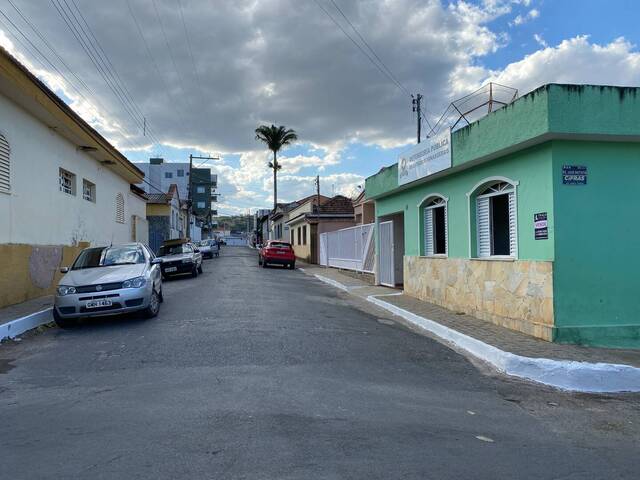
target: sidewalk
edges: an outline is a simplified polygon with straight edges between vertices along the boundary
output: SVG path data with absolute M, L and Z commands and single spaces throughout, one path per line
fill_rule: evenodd
M 53 296 L 45 296 L 0 309 L 0 341 L 9 338 L 13 338 L 27 331 L 36 327 L 53 321 L 51 310 L 53 303 Z
M 501 372 L 567 390 L 593 392 L 607 392 L 640 391 L 640 351 L 597 348 L 551 343 L 466 315 L 457 313 L 403 294 L 401 290 L 371 285 L 343 273 L 336 269 L 300 264 L 304 272 L 348 293 L 362 298 L 402 318 L 411 326 L 430 333 L 446 343 L 488 363 Z

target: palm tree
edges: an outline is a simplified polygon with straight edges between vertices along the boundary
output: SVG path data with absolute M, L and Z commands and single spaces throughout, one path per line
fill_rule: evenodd
M 262 125 L 255 129 L 256 139 L 264 142 L 273 153 L 273 161 L 268 163 L 269 168 L 273 169 L 274 191 L 274 211 L 277 207 L 277 171 L 281 169 L 281 165 L 277 161 L 277 153 L 283 147 L 291 144 L 299 138 L 293 129 L 288 129 L 284 126 L 276 126 L 272 124 L 272 126 Z

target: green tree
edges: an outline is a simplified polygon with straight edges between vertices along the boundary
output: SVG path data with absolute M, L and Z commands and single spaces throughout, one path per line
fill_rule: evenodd
M 281 169 L 281 165 L 277 162 L 277 154 L 283 146 L 289 145 L 296 141 L 298 137 L 295 131 L 284 126 L 279 126 L 271 125 L 272 126 L 262 125 L 255 129 L 256 139 L 266 144 L 269 149 L 273 152 L 273 161 L 268 163 L 269 168 L 273 169 L 274 197 L 274 211 L 277 206 L 277 171 Z

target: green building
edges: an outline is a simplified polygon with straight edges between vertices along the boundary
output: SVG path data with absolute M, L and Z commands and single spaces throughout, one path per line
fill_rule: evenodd
M 446 132 L 424 143 L 428 151 L 401 158 L 400 177 L 397 163 L 366 179 L 366 197 L 375 200 L 377 232 L 376 249 L 378 282 L 402 286 L 409 295 L 550 341 L 617 347 L 640 347 L 640 258 L 637 251 L 640 247 L 640 172 L 640 88 L 549 84 L 453 133 Z
M 190 178 L 192 202 L 192 210 L 197 217 L 210 221 L 211 211 L 211 197 L 212 185 L 211 170 L 208 168 L 192 168 Z

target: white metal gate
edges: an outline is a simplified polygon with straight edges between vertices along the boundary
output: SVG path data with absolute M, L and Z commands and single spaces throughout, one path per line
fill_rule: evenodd
M 364 272 L 373 273 L 374 267 L 374 260 L 375 249 L 373 236 L 374 232 L 374 224 L 365 224 L 325 233 L 320 234 L 319 263 L 322 265 Z
M 383 285 L 395 287 L 394 262 L 394 229 L 393 220 L 379 223 L 379 282 Z

